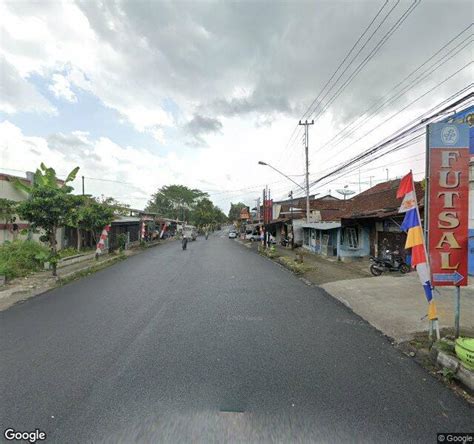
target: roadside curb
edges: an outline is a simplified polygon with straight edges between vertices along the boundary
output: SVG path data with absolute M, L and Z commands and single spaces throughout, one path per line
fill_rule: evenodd
M 171 242 L 175 239 L 162 241 L 156 242 L 148 245 L 144 248 L 140 248 L 125 250 L 125 254 L 119 255 L 104 259 L 100 261 L 86 264 L 83 267 L 61 274 L 59 268 L 57 277 L 49 276 L 46 278 L 44 283 L 37 287 L 27 287 L 23 288 L 20 286 L 0 291 L 0 312 L 6 310 L 15 305 L 26 301 L 27 300 L 43 294 L 81 278 L 88 274 L 92 274 L 113 265 L 118 262 L 128 259 L 130 257 L 143 253 L 149 248 Z
M 458 358 L 443 351 L 438 349 L 436 346 L 433 346 L 430 352 L 430 357 L 433 363 L 442 369 L 447 369 L 452 372 L 453 377 L 458 380 L 463 384 L 474 394 L 474 372 L 470 370 L 463 366 L 461 362 Z

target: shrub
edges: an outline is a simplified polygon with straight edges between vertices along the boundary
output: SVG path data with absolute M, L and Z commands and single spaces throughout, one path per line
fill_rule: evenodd
M 117 239 L 119 247 L 119 251 L 121 251 L 125 250 L 127 244 L 128 238 L 127 234 L 126 233 L 122 233 L 117 236 Z
M 7 279 L 24 276 L 31 272 L 39 270 L 43 267 L 43 264 L 49 256 L 49 249 L 37 242 L 25 240 L 17 240 L 12 242 L 6 242 L 0 246 L 0 274 L 6 276 Z

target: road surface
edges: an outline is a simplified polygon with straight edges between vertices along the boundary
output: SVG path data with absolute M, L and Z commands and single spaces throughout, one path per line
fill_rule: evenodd
M 0 422 L 3 429 L 10 427 L 22 432 L 37 429 L 47 432 L 48 442 L 308 442 L 436 442 L 436 432 L 472 431 L 473 413 L 469 406 L 396 349 L 377 331 L 317 287 L 310 287 L 276 264 L 224 236 L 214 235 L 188 244 L 188 251 L 182 251 L 178 242 L 166 243 L 83 279 L 37 297 L 0 313 Z

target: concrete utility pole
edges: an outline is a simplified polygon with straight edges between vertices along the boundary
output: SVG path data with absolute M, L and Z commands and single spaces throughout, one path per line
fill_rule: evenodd
M 300 119 L 299 124 L 305 127 L 305 147 L 306 169 L 306 219 L 308 224 L 310 220 L 310 214 L 309 193 L 309 157 L 308 153 L 309 137 L 308 126 L 314 124 L 314 119 L 309 123 L 307 119 L 304 123 Z

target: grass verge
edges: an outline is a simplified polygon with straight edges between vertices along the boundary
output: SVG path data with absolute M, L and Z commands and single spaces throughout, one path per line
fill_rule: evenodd
M 67 276 L 63 278 L 59 278 L 56 282 L 56 287 L 62 286 L 79 279 L 95 273 L 116 263 L 126 259 L 126 256 L 123 254 L 121 254 L 116 257 L 103 262 L 98 263 L 86 269 L 77 272 Z

